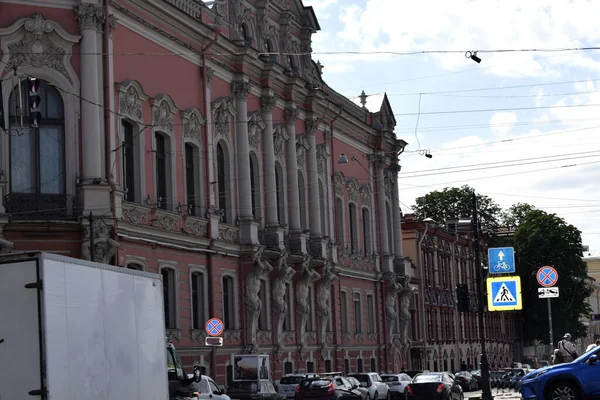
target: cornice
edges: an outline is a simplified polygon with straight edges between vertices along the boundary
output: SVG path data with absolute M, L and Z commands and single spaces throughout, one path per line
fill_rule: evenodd
M 339 266 L 340 273 L 338 274 L 341 276 L 356 278 L 375 282 L 379 281 L 379 273 L 376 271 L 367 271 L 359 270 L 342 266 Z

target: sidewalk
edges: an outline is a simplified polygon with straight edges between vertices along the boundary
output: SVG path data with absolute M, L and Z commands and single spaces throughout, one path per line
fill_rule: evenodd
M 492 388 L 492 394 L 495 399 L 502 400 L 520 400 L 521 396 L 520 392 L 510 389 L 502 389 Z M 471 392 L 466 392 L 464 395 L 465 400 L 476 400 L 481 399 L 481 390 L 477 391 Z

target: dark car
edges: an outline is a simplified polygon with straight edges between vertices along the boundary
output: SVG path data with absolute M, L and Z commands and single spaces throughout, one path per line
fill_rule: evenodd
M 426 400 L 430 399 L 459 400 L 464 400 L 464 395 L 460 385 L 450 374 L 443 372 L 438 373 L 427 373 L 417 374 L 412 380 L 410 384 L 406 387 L 405 392 L 408 400 Z
M 303 380 L 296 389 L 295 400 L 312 399 L 316 398 L 326 400 L 362 400 L 362 395 L 357 386 L 352 384 L 345 377 L 327 377 L 323 378 L 316 378 Z
M 455 373 L 455 378 L 457 382 L 458 382 L 464 391 L 474 391 L 478 389 L 478 383 L 476 378 L 470 372 L 464 371 L 460 371 Z
M 226 394 L 233 400 L 285 400 L 287 396 L 277 393 L 271 381 L 238 381 L 230 383 Z

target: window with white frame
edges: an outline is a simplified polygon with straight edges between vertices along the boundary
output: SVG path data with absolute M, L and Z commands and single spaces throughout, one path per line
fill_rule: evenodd
M 261 279 L 260 284 L 260 289 L 258 295 L 262 303 L 262 308 L 260 312 L 258 323 L 258 330 L 268 330 L 268 315 L 269 313 L 267 305 L 267 297 L 268 291 L 266 281 L 267 280 Z
M 203 329 L 207 320 L 206 309 L 205 305 L 207 300 L 206 291 L 208 286 L 205 273 L 198 271 L 194 271 L 191 275 L 191 286 L 192 308 L 192 329 Z
M 376 323 L 375 316 L 375 308 L 374 297 L 372 294 L 368 294 L 367 297 L 367 301 L 368 329 L 368 333 L 375 333 L 375 327 Z
M 235 291 L 234 278 L 230 276 L 226 275 L 222 277 L 222 285 L 223 307 L 223 322 L 225 326 L 225 329 L 229 329 L 233 330 L 236 329 L 236 321 L 235 298 Z
M 355 203 L 349 203 L 348 207 L 349 215 L 349 223 L 350 239 L 351 253 L 359 253 L 358 238 L 358 230 L 357 211 Z
M 353 296 L 354 307 L 355 327 L 355 332 L 357 333 L 361 333 L 362 331 L 362 318 L 361 301 L 360 294 L 358 293 L 354 293 Z
M 196 216 L 199 205 L 200 193 L 199 187 L 200 183 L 199 168 L 199 151 L 198 147 L 191 143 L 185 143 L 184 147 L 185 155 L 185 163 L 186 197 L 187 211 L 189 215 Z
M 362 207 L 362 231 L 363 243 L 364 255 L 366 256 L 370 255 L 372 251 L 371 230 L 371 218 L 369 209 L 366 207 Z
M 172 199 L 169 198 L 170 190 L 171 175 L 169 157 L 170 159 L 170 138 L 165 133 L 159 132 L 155 132 L 155 170 L 156 174 L 155 181 L 156 198 L 157 208 L 163 209 L 167 209 L 169 203 L 172 204 Z
M 342 327 L 342 331 L 346 333 L 347 332 L 349 331 L 348 326 L 348 320 L 347 299 L 347 294 L 344 290 L 340 293 L 341 311 Z
M 167 267 L 161 267 L 161 273 L 163 280 L 163 297 L 165 320 L 166 329 L 174 329 L 177 327 L 176 314 L 176 290 L 177 286 L 175 269 Z
M 125 201 L 132 202 L 139 202 L 141 199 L 141 193 L 138 193 L 138 187 L 136 167 L 138 157 L 136 153 L 136 137 L 134 125 L 125 119 L 121 120 L 122 128 L 122 138 L 123 138 L 121 147 L 122 157 L 122 167 L 124 198 Z

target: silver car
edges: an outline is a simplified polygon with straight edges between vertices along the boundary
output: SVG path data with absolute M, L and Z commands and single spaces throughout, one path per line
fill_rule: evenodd
M 404 373 L 400 373 L 398 374 L 382 374 L 381 377 L 384 382 L 388 384 L 391 392 L 391 396 L 392 400 L 400 398 L 404 398 L 404 392 L 406 387 L 412 379 L 408 374 Z
M 296 390 L 302 380 L 309 378 L 318 378 L 320 375 L 312 373 L 304 374 L 293 373 L 291 374 L 287 374 L 281 378 L 277 387 L 277 393 L 284 395 L 288 398 L 294 398 Z
M 366 372 L 362 373 L 356 373 L 348 374 L 349 377 L 354 377 L 360 382 L 362 387 L 366 388 L 369 392 L 370 399 L 375 400 L 389 400 L 391 397 L 391 392 L 388 386 L 382 379 L 378 373 L 372 372 Z

